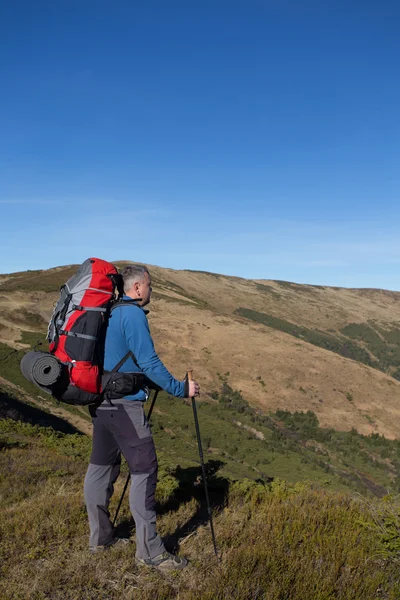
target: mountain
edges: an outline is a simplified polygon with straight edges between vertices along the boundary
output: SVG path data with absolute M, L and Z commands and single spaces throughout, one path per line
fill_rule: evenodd
M 206 398 L 219 388 L 221 377 L 226 377 L 232 389 L 240 390 L 250 405 L 265 414 L 275 410 L 311 411 L 317 415 L 320 426 L 346 431 L 355 429 L 362 434 L 378 433 L 392 439 L 400 436 L 400 292 L 369 289 L 349 289 L 297 284 L 283 281 L 251 280 L 198 271 L 167 269 L 149 265 L 154 291 L 150 307 L 149 322 L 159 354 L 176 377 L 183 377 L 186 370 L 191 367 L 202 386 L 202 397 Z M 16 349 L 27 348 L 43 337 L 60 286 L 76 271 L 76 264 L 47 270 L 30 271 L 0 275 L 0 342 Z M 128 261 L 117 261 L 119 267 Z

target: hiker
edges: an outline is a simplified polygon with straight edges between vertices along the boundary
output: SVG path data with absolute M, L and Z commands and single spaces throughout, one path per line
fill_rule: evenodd
M 164 570 L 181 569 L 187 565 L 187 560 L 167 552 L 156 530 L 155 494 L 157 479 L 157 459 L 151 431 L 142 407 L 148 396 L 148 390 L 142 388 L 139 392 L 110 402 L 105 400 L 96 408 L 91 408 L 93 427 L 92 453 L 84 484 L 84 491 L 89 520 L 90 534 L 89 548 L 91 552 L 97 552 L 115 545 L 127 544 L 129 540 L 116 537 L 109 516 L 108 508 L 114 484 L 120 472 L 121 454 L 126 458 L 131 474 L 131 483 L 129 499 L 130 507 L 136 526 L 136 563 Z M 150 301 L 152 289 L 149 271 L 145 266 L 128 265 L 121 272 L 124 282 L 125 300 L 138 300 L 130 305 L 122 305 L 111 312 L 106 336 L 104 366 L 105 370 L 112 371 L 130 350 L 134 356 L 128 358 L 120 368 L 119 372 L 142 372 L 153 382 L 171 395 L 178 397 L 193 397 L 199 394 L 199 384 L 195 381 L 178 381 L 167 370 L 155 351 L 144 308 Z

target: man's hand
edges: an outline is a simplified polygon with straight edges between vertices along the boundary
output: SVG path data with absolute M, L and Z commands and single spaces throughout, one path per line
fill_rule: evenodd
M 200 387 L 197 381 L 193 380 L 190 380 L 189 383 L 189 396 L 190 398 L 201 395 L 200 394 Z

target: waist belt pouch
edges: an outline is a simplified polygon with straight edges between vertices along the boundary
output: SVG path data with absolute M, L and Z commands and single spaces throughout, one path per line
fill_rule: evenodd
M 102 379 L 102 386 L 106 396 L 110 399 L 118 399 L 128 395 L 133 395 L 137 393 L 145 387 L 145 374 L 138 372 L 127 373 L 111 372 L 105 372 Z

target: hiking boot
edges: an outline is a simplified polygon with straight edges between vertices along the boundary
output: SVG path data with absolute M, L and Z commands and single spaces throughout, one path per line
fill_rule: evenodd
M 145 566 L 163 571 L 177 570 L 182 569 L 186 567 L 188 563 L 187 559 L 172 554 L 166 551 L 163 552 L 163 553 L 157 556 L 152 559 L 143 559 L 135 558 L 136 564 L 140 566 Z
M 91 546 L 89 546 L 89 551 L 93 554 L 105 551 L 106 550 L 117 547 L 119 549 L 123 547 L 127 547 L 130 543 L 130 539 L 128 538 L 123 538 L 115 537 L 111 542 L 105 545 Z

